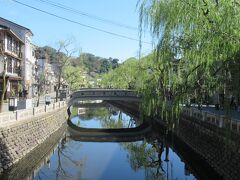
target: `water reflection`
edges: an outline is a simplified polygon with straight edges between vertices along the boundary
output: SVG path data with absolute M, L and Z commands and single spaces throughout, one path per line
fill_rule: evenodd
M 84 107 L 86 108 L 80 107 L 73 107 L 72 112 L 71 121 L 76 125 L 80 127 L 87 128 L 106 128 L 110 129 L 125 128 L 133 128 L 139 126 L 143 122 L 139 119 L 137 119 L 125 113 L 124 113 L 119 109 L 113 106 L 111 106 L 107 104 L 102 104 L 103 107 L 96 108 L 92 107 Z
M 42 173 L 49 179 L 195 179 L 195 177 L 190 173 L 186 171 L 185 165 L 164 139 L 164 135 L 160 138 L 154 133 L 140 140 L 132 142 L 100 142 L 86 142 L 76 141 L 68 137 L 59 146 L 56 153 L 51 157 L 51 166 L 42 168 L 34 179 L 39 179 Z M 140 125 L 140 122 L 120 110 L 110 106 L 111 107 L 100 107 L 95 109 L 91 108 L 87 108 L 84 114 L 78 115 L 78 109 L 73 109 L 72 120 L 74 123 L 81 127 L 90 128 L 121 128 L 132 127 L 130 124 Z
M 69 136 L 69 132 L 66 132 L 67 135 L 62 138 L 53 154 L 43 166 L 34 170 L 34 179 L 37 180 L 45 179 L 49 180 L 54 179 L 119 179 L 155 179 L 195 179 L 195 178 L 188 169 L 186 164 L 182 160 L 174 151 L 171 145 L 166 139 L 165 133 L 160 130 L 154 131 L 143 136 L 142 140 L 132 140 L 132 142 L 108 142 L 76 141 Z M 113 107 L 99 107 L 96 109 L 88 108 L 83 116 L 79 116 L 77 108 L 72 110 L 72 121 L 81 126 L 86 122 L 86 127 L 91 127 L 90 125 L 95 124 L 97 128 L 118 128 L 129 127 L 132 118 L 135 122 L 134 123 L 137 127 L 141 122 L 119 110 Z
M 46 166 L 41 169 L 35 177 L 34 179 L 124 179 L 122 178 L 129 179 L 195 179 L 191 174 L 185 174 L 184 164 L 176 154 L 172 150 L 172 149 L 160 142 L 156 141 L 150 143 L 145 141 L 141 141 L 129 143 L 99 143 L 77 142 L 70 139 L 64 144 L 65 148 L 61 145 L 58 148 L 56 153 L 52 156 L 50 166 Z

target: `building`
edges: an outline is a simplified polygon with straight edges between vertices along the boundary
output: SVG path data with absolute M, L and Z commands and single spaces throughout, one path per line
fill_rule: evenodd
M 40 92 L 45 93 L 53 93 L 55 89 L 54 87 L 56 86 L 57 80 L 56 68 L 56 64 L 51 64 L 47 62 L 47 59 L 37 59 L 37 71 L 38 83 L 40 86 Z
M 8 86 L 8 93 L 14 90 L 21 96 L 22 95 L 29 99 L 31 99 L 33 96 L 35 82 L 34 81 L 35 68 L 36 64 L 35 62 L 36 60 L 34 50 L 35 52 L 35 47 L 33 46 L 31 38 L 32 38 L 33 34 L 31 30 L 25 27 L 0 17 L 0 24 L 2 28 L 1 30 L 2 32 L 1 39 L 3 39 L 4 55 L 7 55 L 12 58 L 12 64 L 7 63 L 9 70 L 12 68 L 13 75 L 9 75 L 8 82 L 11 86 Z M 19 87 L 20 88 L 16 88 L 18 83 Z M 14 79 L 12 78 L 14 74 Z M 19 85 L 21 83 L 22 87 Z M 21 95 L 21 91 L 23 92 Z
M 23 62 L 23 53 L 24 41 L 14 32 L 8 27 L 0 24 L 0 95 L 2 95 L 4 84 L 3 85 L 4 79 L 4 73 L 5 75 L 5 81 L 6 91 L 4 100 L 5 99 L 11 96 L 16 96 L 22 90 L 21 87 L 21 83 L 22 79 L 21 74 L 21 69 L 22 71 L 21 65 Z

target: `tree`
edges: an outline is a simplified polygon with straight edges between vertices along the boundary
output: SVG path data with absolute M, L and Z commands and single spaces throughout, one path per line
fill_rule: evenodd
M 4 111 L 3 110 L 2 107 L 3 109 L 3 104 L 5 95 L 6 93 L 7 87 L 6 72 L 6 68 L 7 68 L 6 66 L 7 58 L 2 51 L 2 49 L 0 49 L 0 58 L 2 55 L 3 67 L 2 79 L 3 79 L 2 85 L 2 89 L 0 103 L 0 112 Z
M 102 78 L 101 85 L 104 87 L 109 88 L 113 88 L 132 89 L 136 89 L 136 85 L 139 73 L 138 63 L 136 59 L 135 58 L 131 58 L 127 60 L 122 64 L 116 68 L 110 71 L 109 72 L 109 73 L 103 75 Z
M 66 40 L 64 41 L 59 41 L 58 46 L 59 46 L 56 55 L 56 62 L 57 69 L 56 67 L 57 80 L 56 97 L 56 101 L 58 101 L 59 96 L 59 92 L 60 88 L 64 85 L 64 78 L 63 80 L 64 74 L 64 68 L 68 65 L 70 64 L 70 60 L 72 56 L 75 51 L 76 50 L 69 50 L 70 46 L 71 46 L 72 42 L 71 40 Z
M 88 84 L 87 83 L 84 78 L 83 75 L 83 70 L 79 67 L 75 67 L 70 65 L 65 67 L 64 68 L 64 76 L 63 76 L 66 81 L 69 85 L 71 90 L 78 90 L 82 87 L 84 87 Z
M 158 114 L 160 109 L 162 109 L 162 115 L 168 112 L 169 106 L 167 105 L 171 96 L 171 111 L 179 112 L 180 109 L 179 104 L 189 102 L 192 97 L 196 98 L 201 105 L 206 94 L 210 95 L 223 90 L 226 95 L 231 93 L 236 94 L 239 90 L 231 80 L 231 77 L 236 77 L 239 83 L 239 77 L 230 75 L 238 73 L 236 70 L 230 74 L 230 65 L 234 64 L 239 66 L 239 56 L 236 55 L 240 52 L 239 42 L 240 44 L 240 32 L 239 28 L 240 24 L 239 18 L 240 14 L 240 5 L 237 1 L 227 0 L 218 1 L 202 0 L 193 1 L 189 0 L 180 1 L 178 0 L 163 0 L 159 1 L 151 0 L 142 0 L 139 2 L 140 16 L 140 27 L 150 27 L 153 39 L 156 44 L 155 48 L 151 73 L 149 75 L 146 82 L 151 82 L 141 88 L 147 98 L 145 103 L 149 110 L 150 114 Z
M 112 62 L 112 67 L 113 69 L 117 68 L 119 64 L 118 65 L 119 60 L 117 58 L 113 58 L 115 59 L 112 59 L 111 64 Z
M 36 55 L 37 59 L 48 59 L 49 61 L 49 63 L 56 63 L 56 59 L 57 51 L 56 49 L 49 46 L 45 46 L 43 47 L 38 47 L 36 50 Z
M 44 74 L 40 74 L 40 76 L 38 78 L 37 94 L 37 105 L 36 105 L 38 108 L 40 101 L 40 95 L 44 92 L 46 84 L 46 78 Z

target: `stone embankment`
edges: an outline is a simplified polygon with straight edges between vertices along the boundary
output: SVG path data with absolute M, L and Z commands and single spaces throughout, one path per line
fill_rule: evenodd
M 194 109 L 185 109 L 182 116 L 177 124 L 173 130 L 173 133 L 184 143 L 189 147 L 197 154 L 206 162 L 207 162 L 212 169 L 219 174 L 222 179 L 229 179 L 236 180 L 240 179 L 240 175 L 239 171 L 240 167 L 240 135 L 239 128 L 240 122 L 235 120 L 230 117 L 224 116 L 219 116 L 219 115 Z M 157 121 L 162 124 L 161 120 Z
M 41 144 L 55 132 L 65 123 L 67 118 L 66 103 L 64 102 L 58 102 L 48 106 L 44 106 L 31 109 L 22 110 L 14 112 L 4 113 L 0 113 L 0 173 L 11 168 L 15 164 L 24 157 Z

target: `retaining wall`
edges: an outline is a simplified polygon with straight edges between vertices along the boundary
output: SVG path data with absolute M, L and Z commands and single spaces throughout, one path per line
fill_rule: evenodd
M 11 169 L 12 165 L 16 163 L 43 142 L 62 126 L 66 122 L 67 114 L 65 102 L 59 102 L 49 106 L 45 106 L 31 109 L 23 110 L 12 113 L 5 113 L 0 115 L 0 174 L 4 170 Z
M 200 110 L 193 108 L 185 108 L 183 114 L 188 117 L 196 119 L 203 122 L 206 122 L 206 124 L 210 124 L 220 128 L 228 129 L 234 132 L 240 133 L 240 119 L 235 119 L 226 115 L 221 115 L 215 114 L 211 112 Z
M 240 179 L 240 138 L 239 134 L 233 132 L 227 131 L 223 131 L 223 129 L 217 127 L 212 125 L 208 126 L 204 125 L 203 123 L 193 119 L 189 119 L 189 117 L 183 117 L 180 121 L 179 126 L 175 132 L 177 136 L 191 148 L 195 152 L 201 156 L 223 179 L 227 179 L 236 180 Z

